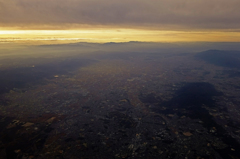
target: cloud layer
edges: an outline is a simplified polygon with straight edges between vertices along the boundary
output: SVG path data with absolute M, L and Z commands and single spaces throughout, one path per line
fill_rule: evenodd
M 16 26 L 23 25 L 21 26 L 40 25 L 60 25 L 64 26 L 65 24 L 96 25 L 110 26 L 133 27 L 141 27 L 169 28 L 182 29 L 186 28 L 207 29 L 240 29 L 240 11 L 239 13 L 240 4 L 240 0 L 169 0 L 123 0 L 119 1 L 113 0 L 0 0 L 0 22 L 1 26 Z

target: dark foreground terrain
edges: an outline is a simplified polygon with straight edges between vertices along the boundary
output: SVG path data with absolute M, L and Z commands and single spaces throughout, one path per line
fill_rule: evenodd
M 37 158 L 41 159 L 54 158 L 58 159 L 81 158 L 85 159 L 128 158 L 163 158 L 184 159 L 189 158 L 208 159 L 236 159 L 240 157 L 240 52 L 232 51 L 209 50 L 204 52 L 196 53 L 117 53 L 95 53 L 83 56 L 46 58 L 8 59 L 12 65 L 1 66 L 0 79 L 0 158 L 15 159 L 13 158 L 26 159 Z

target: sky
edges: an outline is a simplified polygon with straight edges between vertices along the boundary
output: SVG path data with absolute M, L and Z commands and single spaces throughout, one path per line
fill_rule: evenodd
M 240 42 L 240 11 L 239 13 L 240 4 L 240 0 L 146 0 L 82 0 L 0 0 L 0 42 L 32 40 L 44 40 L 53 41 L 68 40 L 100 42 L 144 41 L 153 42 L 163 41 L 167 42 L 182 41 L 215 41 Z

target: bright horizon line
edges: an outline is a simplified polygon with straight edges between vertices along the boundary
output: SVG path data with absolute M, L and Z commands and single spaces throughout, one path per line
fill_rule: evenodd
M 218 31 L 220 30 L 212 31 L 185 31 L 163 30 L 154 30 L 132 29 L 104 29 L 93 29 L 71 30 L 0 30 L 0 42 L 21 42 L 26 41 L 24 42 L 31 41 L 60 41 L 91 42 L 95 43 L 118 42 L 127 42 L 131 41 L 148 42 L 240 42 L 240 32 L 232 31 Z

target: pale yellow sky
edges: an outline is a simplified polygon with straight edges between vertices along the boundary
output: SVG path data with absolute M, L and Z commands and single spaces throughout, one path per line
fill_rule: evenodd
M 157 30 L 152 30 L 130 29 L 109 29 L 106 28 L 102 29 L 66 30 L 0 30 L 0 43 L 6 42 L 11 43 L 9 42 L 22 43 L 40 43 L 38 44 L 45 43 L 58 43 L 81 42 L 92 42 L 96 43 L 117 42 L 139 41 L 144 42 L 240 42 L 240 32 L 220 31 L 169 31 L 165 30 L 161 31 Z

